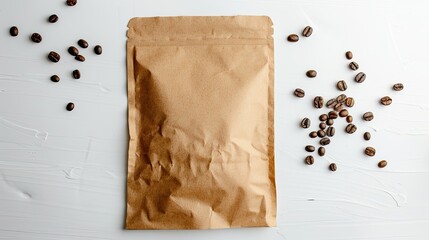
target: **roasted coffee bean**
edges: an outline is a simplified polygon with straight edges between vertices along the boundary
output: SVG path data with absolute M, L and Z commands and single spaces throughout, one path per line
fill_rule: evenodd
M 313 157 L 309 155 L 309 157 L 308 155 L 305 159 L 305 163 L 308 165 L 310 165 L 314 164 L 314 158 Z
M 305 148 L 306 151 L 309 152 L 314 152 L 315 151 L 315 147 L 311 145 L 307 145 Z
M 77 60 L 81 62 L 84 62 L 85 61 L 85 57 L 81 55 L 78 55 L 74 58 Z
M 353 123 L 352 125 L 351 123 L 347 125 L 345 130 L 346 130 L 347 133 L 352 134 L 357 130 L 357 128 Z
M 326 137 L 323 138 L 319 141 L 320 145 L 325 146 L 329 144 L 330 143 L 330 139 Z
M 294 94 L 296 97 L 303 98 L 305 95 L 305 91 L 303 89 L 297 88 L 296 90 L 295 88 Z
M 364 82 L 366 78 L 366 74 L 362 72 L 360 72 L 355 76 L 354 80 L 359 83 L 360 83 Z
M 339 103 L 344 103 L 347 98 L 347 95 L 343 94 L 339 94 L 341 95 L 337 96 L 336 101 Z
M 343 80 L 339 80 L 341 81 L 338 81 L 336 85 L 338 90 L 343 91 L 345 91 L 347 89 L 347 85 L 345 81 Z
M 287 41 L 291 42 L 295 42 L 299 41 L 299 36 L 296 34 L 291 34 L 287 37 Z
M 318 151 L 319 156 L 324 156 L 326 151 L 324 147 L 320 147 L 319 146 Z
M 57 53 L 53 51 L 51 51 L 48 55 L 48 59 L 51 61 L 56 63 L 56 62 L 60 61 L 60 55 Z
M 334 120 L 332 119 L 328 119 L 326 122 L 326 123 L 328 126 L 332 126 L 334 124 Z
M 347 117 L 349 114 L 348 110 L 344 109 L 340 111 L 339 114 L 340 117 Z
M 54 76 L 51 76 L 50 80 L 53 82 L 59 82 L 60 81 L 60 77 L 56 75 L 52 75 Z
M 76 79 L 80 79 L 81 75 L 79 69 L 78 71 L 77 69 L 73 71 L 72 74 L 73 78 Z
M 364 153 L 367 155 L 372 157 L 373 156 L 376 154 L 376 150 L 372 147 L 366 147 Z
M 393 85 L 393 90 L 398 91 L 404 90 L 403 89 L 404 87 L 402 83 L 397 83 Z
M 309 137 L 312 138 L 316 138 L 317 136 L 317 132 L 315 131 L 313 131 L 309 133 Z
M 364 119 L 362 120 L 369 121 L 373 120 L 374 116 L 372 112 L 368 112 L 364 113 L 362 117 Z
M 326 121 L 328 119 L 328 115 L 326 114 L 322 114 L 319 116 L 319 120 L 322 121 Z
M 333 111 L 330 111 L 328 114 L 328 118 L 331 119 L 336 119 L 338 116 L 337 112 Z
M 359 67 L 359 66 L 356 62 L 352 62 L 349 64 L 349 68 L 354 71 L 356 71 Z
M 67 0 L 66 3 L 68 6 L 75 6 L 77 4 L 77 0 Z
M 12 26 L 9 31 L 10 35 L 14 37 L 17 36 L 18 36 L 19 32 L 18 28 L 16 26 Z
M 319 128 L 322 130 L 324 130 L 326 127 L 326 123 L 322 122 L 319 124 Z
M 300 125 L 301 125 L 302 128 L 309 128 L 311 124 L 311 123 L 310 119 L 306 118 L 303 118 Z
M 392 99 L 388 96 L 384 96 L 386 97 L 383 97 L 380 99 L 380 103 L 383 105 L 387 106 L 391 104 L 392 103 Z
M 344 106 L 343 103 L 338 103 L 334 106 L 334 110 L 338 112 L 339 111 L 342 109 L 343 109 Z
M 313 32 L 313 28 L 309 26 L 306 26 L 303 31 L 302 34 L 304 37 L 307 37 L 311 36 L 312 32 Z
M 100 45 L 96 45 L 94 48 L 94 53 L 98 55 L 101 55 L 102 53 L 102 47 Z
M 318 137 L 322 138 L 326 136 L 326 134 L 324 130 L 318 130 L 317 133 Z
M 351 51 L 347 51 L 345 54 L 346 58 L 349 60 L 351 60 L 353 57 L 353 53 Z
M 313 105 L 314 107 L 319 109 L 323 107 L 324 102 L 323 97 L 319 96 L 316 96 L 313 101 Z
M 49 16 L 48 20 L 50 23 L 54 23 L 58 21 L 59 18 L 58 17 L 56 14 L 52 14 L 54 15 Z
M 330 137 L 333 137 L 335 134 L 335 128 L 333 127 L 328 127 L 326 131 L 326 135 Z
M 66 108 L 68 111 L 72 111 L 73 110 L 75 106 L 74 103 L 70 103 L 72 102 L 68 103 L 66 106 Z
M 385 160 L 383 160 L 379 162 L 378 165 L 379 168 L 383 168 L 387 166 L 387 161 Z
M 337 170 L 337 167 L 335 163 L 331 163 L 329 166 L 329 169 L 334 172 L 335 171 Z
M 350 115 L 346 117 L 346 121 L 349 123 L 353 122 L 353 117 Z
M 365 132 L 363 136 L 363 138 L 367 141 L 369 141 L 371 138 L 371 134 L 369 132 Z
M 348 107 L 353 107 L 355 102 L 354 103 L 354 98 L 350 97 L 347 97 L 345 101 L 345 105 Z
M 306 72 L 306 76 L 310 78 L 313 78 L 317 76 L 317 71 L 313 70 L 309 70 Z
M 38 33 L 33 33 L 31 36 L 31 40 L 36 43 L 40 43 L 42 40 L 42 36 Z
M 79 46 L 83 48 L 86 48 L 90 45 L 83 39 L 79 39 L 81 40 L 77 40 L 79 41 L 77 42 Z
M 328 100 L 326 104 L 326 107 L 331 108 L 332 108 L 337 104 L 337 100 L 334 98 L 329 100 Z
M 77 56 L 79 54 L 79 50 L 75 47 L 74 46 L 70 46 L 68 49 L 69 54 L 71 54 L 73 56 Z

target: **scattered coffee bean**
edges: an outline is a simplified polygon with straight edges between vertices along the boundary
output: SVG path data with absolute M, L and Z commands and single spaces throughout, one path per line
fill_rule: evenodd
M 77 4 L 77 0 L 67 0 L 66 3 L 68 6 L 75 6 Z
M 352 125 L 351 123 L 347 125 L 345 130 L 346 130 L 347 133 L 352 134 L 357 130 L 357 128 L 353 123 Z
M 388 96 L 384 96 L 386 97 L 383 97 L 380 99 L 380 103 L 383 105 L 387 106 L 391 104 L 392 103 L 392 99 Z
M 319 120 L 322 121 L 326 121 L 328 119 L 328 115 L 326 114 L 322 114 L 319 116 Z
M 324 156 L 326 151 L 324 147 L 320 147 L 319 146 L 318 151 L 319 156 Z
M 56 75 L 52 75 L 54 76 L 51 76 L 50 80 L 53 82 L 59 82 L 60 81 L 60 77 Z
M 326 123 L 322 122 L 319 124 L 319 128 L 322 130 L 324 130 L 326 127 Z
M 59 18 L 58 17 L 56 14 L 52 14 L 54 15 L 49 16 L 48 20 L 50 23 L 54 23 L 58 21 Z
M 75 47 L 74 46 L 70 46 L 68 49 L 69 54 L 71 54 L 73 56 L 77 56 L 79 54 L 79 50 Z
M 326 123 L 328 126 L 332 126 L 334 124 L 334 120 L 332 119 L 328 119 L 326 122 Z
M 328 118 L 331 119 L 336 119 L 338 116 L 337 112 L 333 111 L 330 111 L 328 114 Z
M 299 41 L 299 36 L 296 34 L 291 34 L 287 37 L 287 41 L 291 42 L 295 42 Z
M 90 45 L 83 39 L 81 39 L 77 42 L 79 46 L 83 48 L 86 48 Z
M 66 108 L 68 111 L 72 111 L 73 110 L 75 106 L 73 102 L 72 104 L 71 102 L 67 104 Z
M 353 107 L 355 102 L 354 103 L 354 98 L 350 97 L 347 97 L 345 101 L 345 105 L 348 107 Z
M 326 137 L 323 138 L 319 141 L 320 145 L 325 146 L 329 144 L 330 143 L 330 139 Z
M 324 130 L 318 130 L 317 133 L 318 137 L 322 138 L 326 136 L 326 134 Z
M 369 141 L 371 138 L 371 134 L 369 132 L 365 132 L 363 136 L 363 138 L 367 141 Z
M 342 109 L 343 109 L 344 106 L 343 103 L 338 103 L 334 106 L 334 110 L 338 112 L 339 111 Z
M 319 109 L 323 107 L 324 102 L 323 97 L 319 96 L 316 96 L 313 101 L 313 105 L 314 107 Z
M 351 51 L 347 51 L 345 54 L 346 58 L 349 60 L 351 60 L 353 57 L 353 53 Z
M 101 55 L 102 53 L 102 47 L 100 45 L 96 45 L 94 48 L 94 53 L 98 55 Z
M 313 78 L 317 76 L 317 71 L 313 70 L 309 70 L 306 72 L 306 76 L 310 78 Z
M 297 88 L 296 88 L 294 92 L 294 94 L 296 97 L 303 98 L 305 95 L 305 91 L 303 89 Z
M 349 68 L 354 71 L 356 71 L 359 67 L 359 66 L 356 62 L 352 62 L 349 64 Z
M 362 120 L 369 121 L 373 120 L 374 116 L 372 112 L 368 112 L 364 113 L 362 117 L 364 119 Z
M 335 98 L 328 100 L 328 102 L 326 103 L 326 107 L 331 108 L 332 108 L 337 104 L 337 100 Z
M 314 152 L 315 151 L 315 147 L 311 145 L 307 145 L 305 148 L 306 151 L 309 152 Z
M 353 122 L 353 117 L 350 115 L 346 117 L 346 121 L 349 123 Z
M 310 165 L 314 164 L 314 158 L 313 157 L 309 155 L 309 157 L 308 155 L 305 159 L 305 163 L 308 165 Z
M 339 94 L 341 95 L 337 96 L 336 101 L 339 103 L 344 103 L 347 98 L 347 95 L 343 94 Z
M 379 168 L 383 168 L 387 166 L 387 161 L 385 160 L 383 160 L 379 162 L 378 165 Z
M 57 53 L 53 51 L 51 51 L 48 55 L 48 59 L 53 62 L 55 63 L 59 61 L 60 61 L 60 55 Z
M 313 32 L 313 28 L 309 26 L 306 26 L 303 31 L 302 34 L 304 37 L 307 37 L 311 36 L 312 32 Z
M 16 26 L 12 26 L 9 31 L 10 35 L 14 37 L 17 36 L 18 36 L 19 32 L 18 28 Z
M 362 72 L 360 72 L 355 76 L 354 80 L 359 83 L 360 83 L 364 82 L 366 78 L 366 74 Z
M 335 128 L 333 127 L 328 127 L 326 131 L 326 135 L 330 137 L 333 137 L 335 134 Z
M 301 122 L 300 126 L 303 128 L 309 128 L 311 124 L 311 123 L 310 119 L 306 118 L 304 118 Z
M 79 69 L 78 71 L 77 69 L 73 71 L 72 74 L 73 78 L 76 79 L 80 79 L 81 75 Z
M 340 117 L 346 117 L 350 114 L 349 113 L 347 109 L 344 109 L 340 111 L 339 114 Z
M 372 157 L 373 156 L 376 154 L 376 150 L 372 147 L 366 147 L 364 153 L 367 155 Z
M 335 163 L 331 163 L 329 166 L 329 169 L 334 172 L 337 170 L 337 167 Z
M 313 131 L 309 133 L 309 137 L 312 138 L 316 138 L 317 136 L 317 132 L 315 131 Z
M 402 83 L 397 83 L 393 85 L 393 90 L 398 91 L 404 90 L 403 89 L 404 87 Z
M 33 33 L 31 36 L 31 40 L 36 43 L 40 43 L 42 40 L 42 36 L 38 33 Z
M 336 85 L 338 90 L 343 91 L 345 91 L 347 89 L 347 85 L 345 81 L 343 80 L 339 81 L 338 81 Z
M 81 62 L 84 62 L 85 61 L 85 57 L 81 55 L 78 55 L 74 58 L 77 60 Z

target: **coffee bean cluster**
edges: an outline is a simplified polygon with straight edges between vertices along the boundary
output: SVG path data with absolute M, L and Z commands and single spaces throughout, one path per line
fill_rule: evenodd
M 326 146 L 330 144 L 336 132 L 334 123 L 342 118 L 346 121 L 347 124 L 344 130 L 346 134 L 354 134 L 359 128 L 353 123 L 354 117 L 350 114 L 348 109 L 352 108 L 355 104 L 354 98 L 343 93 L 326 100 L 323 96 L 317 96 L 312 99 L 312 106 L 317 109 L 328 108 L 327 112 L 321 114 L 319 117 L 318 129 L 311 130 L 308 137 L 313 138 L 320 138 L 318 147 L 311 145 L 305 146 L 304 150 L 309 153 L 315 152 L 317 147 L 317 154 L 322 158 L 326 153 Z M 357 71 L 361 69 L 357 61 L 353 61 L 353 54 L 350 50 L 345 53 L 346 59 L 350 61 L 347 65 L 351 71 Z M 354 77 L 354 82 L 361 84 L 366 80 L 366 75 L 364 71 L 359 71 Z M 336 82 L 336 89 L 344 93 L 348 88 L 346 80 L 340 80 Z M 376 154 L 376 149 L 368 145 L 362 152 L 369 157 L 374 157 Z M 380 98 L 379 103 L 384 106 L 388 106 L 393 102 L 390 96 L 384 96 Z M 300 126 L 305 129 L 311 128 L 311 120 L 306 117 L 301 120 Z M 375 115 L 369 111 L 362 114 L 361 118 L 365 121 L 372 121 Z M 313 28 L 307 25 L 302 32 L 302 37 L 309 37 L 313 32 Z M 297 98 L 305 98 L 305 91 L 300 88 L 296 88 L 293 93 Z M 307 155 L 304 159 L 305 164 L 309 165 L 313 165 L 316 158 L 312 155 Z M 290 42 L 298 42 L 300 37 L 296 34 L 291 34 L 286 38 Z M 306 71 L 307 78 L 313 78 L 317 77 L 317 71 L 313 69 Z M 401 91 L 405 88 L 402 83 L 395 83 L 392 88 L 395 91 Z M 371 133 L 366 131 L 363 135 L 363 139 L 366 141 L 371 141 Z M 387 160 L 382 160 L 378 163 L 378 167 L 383 168 L 387 166 Z M 330 163 L 328 169 L 332 171 L 336 171 L 337 167 L 336 163 Z
M 76 60 L 80 62 L 85 62 L 86 59 L 79 51 L 75 46 L 70 46 L 68 49 L 68 53 Z M 57 63 L 60 62 L 61 58 L 60 54 L 55 51 L 50 51 L 47 55 L 47 59 L 53 63 Z M 35 32 L 30 35 L 29 39 L 33 42 L 39 44 L 42 42 L 43 38 L 41 34 L 37 32 Z M 60 18 L 57 14 L 51 14 L 47 19 L 48 22 L 53 24 L 58 22 Z M 83 39 L 79 39 L 76 43 L 80 48 L 85 49 L 90 46 L 88 42 Z M 17 26 L 12 26 L 9 30 L 10 35 L 13 37 L 17 37 L 19 34 L 19 30 Z M 80 79 L 81 77 L 80 70 L 76 69 L 71 72 L 71 76 L 75 79 Z M 102 48 L 100 45 L 96 45 L 92 51 L 97 55 L 102 55 Z M 60 82 L 60 77 L 55 74 L 49 77 L 52 82 L 56 83 Z M 77 0 L 66 0 L 65 3 L 68 6 L 72 7 L 77 4 Z M 71 111 L 75 108 L 75 103 L 68 103 L 66 106 L 66 110 Z

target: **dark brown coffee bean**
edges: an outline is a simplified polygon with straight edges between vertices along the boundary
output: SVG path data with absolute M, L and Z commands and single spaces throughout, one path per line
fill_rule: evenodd
M 59 61 L 60 61 L 60 55 L 57 53 L 53 51 L 51 51 L 48 55 L 48 59 L 53 62 L 55 63 Z
M 339 94 L 341 95 L 337 96 L 336 101 L 339 103 L 344 103 L 347 98 L 347 95 L 343 94 Z
M 374 116 L 372 112 L 368 112 L 364 113 L 362 117 L 364 119 L 362 120 L 369 121 L 373 120 Z
M 332 126 L 334 124 L 334 120 L 332 119 L 328 119 L 326 122 L 326 123 L 328 126 Z
M 296 97 L 303 98 L 305 95 L 305 91 L 303 89 L 297 88 L 296 90 L 295 88 L 294 94 Z
M 319 128 L 322 130 L 324 130 L 326 127 L 326 123 L 322 122 L 319 124 Z
M 335 111 L 330 111 L 328 114 L 328 118 L 331 119 L 335 119 L 339 116 L 338 115 Z
M 352 62 L 349 64 L 349 68 L 354 71 L 356 71 L 359 67 L 359 66 L 356 62 Z
M 345 101 L 345 105 L 348 107 L 353 107 L 355 102 L 354 103 L 354 99 L 351 97 L 347 97 Z
M 68 49 L 69 54 L 71 54 L 73 56 L 77 56 L 79 54 L 79 50 L 75 47 L 74 46 L 70 46 Z
M 353 57 L 353 53 L 351 51 L 347 51 L 345 54 L 346 58 L 349 60 L 351 60 Z
M 360 83 L 364 82 L 366 78 L 366 74 L 362 72 L 360 72 L 355 76 L 354 80 L 359 83 Z
M 303 128 L 309 128 L 311 124 L 311 123 L 310 119 L 306 118 L 305 118 L 303 119 L 302 120 L 300 126 Z
M 326 151 L 324 147 L 320 147 L 319 146 L 318 151 L 319 156 L 324 156 Z
M 305 148 L 306 151 L 309 152 L 314 152 L 315 151 L 315 147 L 311 145 L 307 145 Z
M 338 112 L 339 111 L 342 109 L 343 109 L 344 106 L 343 103 L 338 103 L 334 106 L 334 110 Z
M 347 117 L 349 114 L 348 110 L 344 109 L 340 111 L 339 114 L 340 117 Z
M 322 121 L 326 121 L 328 119 L 328 115 L 326 114 L 322 114 L 319 116 L 319 120 Z
M 371 138 L 371 134 L 369 132 L 365 132 L 363 136 L 363 138 L 367 141 L 369 141 Z
M 337 170 L 337 167 L 335 163 L 331 163 L 329 166 L 329 169 L 334 172 Z
M 76 79 L 80 79 L 81 75 L 79 69 L 78 71 L 77 69 L 73 71 L 72 74 L 73 78 Z
M 50 23 L 54 23 L 58 21 L 59 18 L 58 17 L 56 14 L 52 14 L 54 15 L 49 16 L 48 20 Z
M 349 123 L 353 122 L 353 117 L 350 115 L 346 117 L 346 121 Z
M 323 138 L 319 141 L 320 145 L 325 146 L 329 144 L 330 143 L 330 139 L 326 137 Z
M 338 90 L 343 91 L 345 91 L 347 89 L 347 85 L 345 81 L 343 80 L 339 81 L 338 81 L 336 85 Z
M 42 36 L 38 33 L 33 33 L 31 36 L 31 40 L 36 43 L 40 43 L 42 40 Z
M 9 31 L 10 35 L 14 37 L 17 36 L 18 36 L 19 32 L 18 28 L 16 26 L 12 26 Z
M 102 47 L 100 45 L 96 45 L 94 48 L 94 53 L 98 55 L 101 55 L 102 53 Z
M 328 102 L 326 103 L 326 107 L 331 108 L 332 108 L 338 103 L 336 99 L 335 98 L 328 100 Z
M 350 124 L 347 125 L 345 130 L 346 130 L 347 133 L 352 134 L 355 132 L 356 132 L 357 128 L 355 125 L 350 123 Z
M 388 96 L 384 96 L 386 97 L 383 97 L 380 99 L 380 103 L 383 105 L 387 106 L 391 104 L 392 103 L 392 99 Z
M 319 109 L 323 107 L 324 102 L 323 97 L 319 96 L 316 96 L 313 101 L 313 105 L 314 107 Z
M 66 3 L 68 6 L 75 6 L 77 4 L 77 0 L 67 0 Z
M 314 164 L 314 158 L 313 157 L 309 155 L 309 157 L 308 155 L 305 159 L 305 163 L 308 165 L 310 165 Z
M 306 72 L 306 76 L 310 78 L 313 78 L 317 76 L 317 71 L 313 70 L 309 70 Z
M 372 147 L 366 147 L 364 153 L 367 155 L 372 157 L 373 156 L 376 154 L 376 150 Z
M 387 166 L 387 161 L 385 160 L 383 160 L 379 162 L 378 165 L 379 168 L 383 168 Z
M 74 58 L 78 61 L 83 62 L 85 61 L 85 57 L 81 55 L 78 55 Z
M 68 111 L 72 111 L 73 110 L 75 106 L 73 102 L 72 104 L 71 102 L 67 104 L 66 108 Z
M 326 134 L 324 130 L 318 130 L 317 133 L 318 137 L 322 138 L 326 136 Z
M 79 46 L 83 48 L 86 48 L 90 45 L 83 39 L 81 39 L 77 42 Z
M 313 131 L 309 133 L 309 137 L 312 138 L 316 138 L 317 136 L 317 132 L 315 131 Z
M 326 135 L 330 137 L 333 137 L 335 134 L 335 128 L 333 127 L 328 127 L 326 131 Z
M 287 41 L 291 42 L 295 42 L 299 41 L 299 36 L 296 34 L 291 34 L 287 37 Z
M 59 82 L 60 80 L 59 76 L 55 75 L 51 76 L 50 80 L 53 82 Z
M 313 28 L 309 26 L 306 26 L 303 31 L 302 34 L 304 37 L 307 37 L 311 36 L 312 32 L 313 32 Z
M 397 83 L 393 85 L 393 90 L 398 91 L 404 90 L 403 89 L 404 87 L 402 83 Z

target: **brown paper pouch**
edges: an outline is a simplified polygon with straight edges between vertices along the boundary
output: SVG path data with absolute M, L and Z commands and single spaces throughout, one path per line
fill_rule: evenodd
M 276 198 L 274 168 L 273 79 L 273 30 L 270 18 L 263 16 L 230 16 L 224 17 L 171 17 L 133 18 L 129 23 L 127 50 L 129 129 L 130 136 L 127 185 L 127 206 L 126 229 L 197 229 L 272 226 L 276 226 Z

